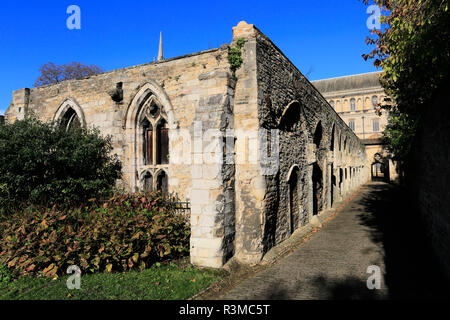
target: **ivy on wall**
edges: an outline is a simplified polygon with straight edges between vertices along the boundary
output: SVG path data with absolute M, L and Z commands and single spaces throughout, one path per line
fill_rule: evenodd
M 245 43 L 245 39 L 239 38 L 236 42 L 236 46 L 232 47 L 229 48 L 228 60 L 231 66 L 231 71 L 232 69 L 233 73 L 238 69 L 239 69 L 243 62 L 242 53 L 242 49 Z

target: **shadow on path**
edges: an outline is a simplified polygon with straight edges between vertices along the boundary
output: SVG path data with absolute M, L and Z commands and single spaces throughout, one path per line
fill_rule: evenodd
M 300 292 L 304 289 L 305 285 L 314 288 L 314 294 L 310 297 L 305 299 L 320 300 L 376 300 L 385 299 L 385 297 L 376 290 L 368 290 L 366 283 L 357 277 L 349 276 L 343 279 L 332 279 L 325 275 L 321 275 L 312 280 L 305 283 L 300 282 L 296 284 L 295 288 L 287 289 L 285 285 L 278 283 L 271 286 L 270 287 L 267 293 L 263 298 L 263 300 L 290 300 L 294 299 L 291 292 Z
M 449 286 L 432 251 L 418 216 L 406 191 L 400 187 L 381 182 L 371 182 L 361 188 L 358 194 L 320 231 L 282 260 L 248 279 L 223 296 L 222 299 L 255 300 L 368 300 L 391 299 L 450 299 Z M 370 265 L 379 266 L 384 275 L 380 290 L 370 290 L 367 285 L 367 281 L 370 276 L 366 271 Z
M 372 240 L 377 243 L 381 244 L 385 252 L 384 260 L 385 264 L 385 283 L 389 290 L 389 299 L 421 299 L 450 298 L 449 286 L 444 277 L 436 258 L 433 253 L 417 212 L 413 206 L 414 201 L 410 197 L 404 188 L 384 183 L 373 183 L 366 186 L 370 190 L 359 203 L 366 208 L 358 216 L 362 225 L 368 227 Z

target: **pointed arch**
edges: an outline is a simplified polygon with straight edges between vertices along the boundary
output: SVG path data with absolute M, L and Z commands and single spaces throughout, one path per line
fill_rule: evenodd
M 66 98 L 59 106 L 53 118 L 53 121 L 56 122 L 61 121 L 67 113 L 72 111 L 73 109 L 73 113 L 75 113 L 78 118 L 80 124 L 84 129 L 86 126 L 86 122 L 83 110 L 82 109 L 75 99 L 71 98 Z
M 161 191 L 164 193 L 168 193 L 168 181 L 169 177 L 166 171 L 161 169 L 155 173 L 155 188 L 157 191 Z
M 298 165 L 294 164 L 289 171 L 287 177 L 288 190 L 289 208 L 289 214 L 290 232 L 293 233 L 298 226 L 299 222 L 300 206 L 300 170 Z
M 320 121 L 319 121 L 315 128 L 314 134 L 313 137 L 313 143 L 316 144 L 317 148 L 319 148 L 322 142 L 323 134 L 322 122 Z
M 125 170 L 127 176 L 134 188 L 142 188 L 143 182 L 141 174 L 143 170 L 150 170 L 153 174 L 153 188 L 157 187 L 158 173 L 154 172 L 162 167 L 168 170 L 170 150 L 169 131 L 178 129 L 178 125 L 175 118 L 174 110 L 169 98 L 162 87 L 151 79 L 140 86 L 129 104 L 125 113 L 125 117 L 123 121 L 123 125 L 126 135 L 127 148 L 126 155 L 131 161 L 129 166 Z M 168 185 L 168 178 L 163 181 Z M 168 177 L 167 171 L 165 176 Z
M 155 96 L 160 103 L 164 109 L 167 115 L 168 119 L 168 124 L 170 129 L 177 129 L 178 125 L 175 118 L 174 109 L 171 103 L 169 98 L 162 87 L 153 80 L 149 80 L 140 86 L 133 98 L 129 104 L 126 111 L 123 125 L 124 129 L 133 128 L 138 120 L 138 116 L 144 104 L 150 97 Z
M 333 124 L 331 132 L 330 151 L 334 151 L 335 147 L 335 134 L 336 136 L 335 124 Z
M 154 182 L 153 179 L 154 179 L 152 173 L 148 171 L 145 171 L 142 179 L 143 181 L 143 190 L 147 192 L 149 192 L 153 191 Z
M 322 210 L 323 206 L 323 172 L 321 168 L 317 162 L 316 161 L 313 165 L 312 172 L 312 176 L 313 198 L 313 215 L 316 215 Z
M 281 117 L 278 124 L 278 127 L 282 130 L 286 131 L 291 132 L 295 131 L 296 125 L 300 122 L 301 116 L 301 107 L 298 101 L 294 100 L 284 109 Z
M 295 165 L 292 165 L 286 176 L 286 182 L 288 182 L 291 178 L 292 173 L 296 170 L 300 170 L 300 168 L 298 164 L 293 164 Z

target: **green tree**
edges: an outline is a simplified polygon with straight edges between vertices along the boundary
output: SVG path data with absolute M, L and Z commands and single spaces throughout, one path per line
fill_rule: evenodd
M 389 148 L 399 160 L 404 160 L 408 157 L 422 111 L 429 103 L 439 87 L 448 81 L 450 69 L 450 16 L 448 0 L 375 0 L 373 1 L 385 14 L 381 17 L 382 29 L 370 31 L 374 37 L 368 37 L 366 43 L 374 47 L 370 53 L 362 55 L 364 59 L 373 59 L 375 67 L 381 67 L 383 71 L 380 80 L 387 94 L 395 100 L 380 107 L 393 113 L 385 132 Z M 369 0 L 363 0 L 364 4 L 369 4 Z
M 0 207 L 10 205 L 21 205 L 25 203 L 44 205 L 59 205 L 78 204 L 91 198 L 109 196 L 121 172 L 121 163 L 116 155 L 111 155 L 112 147 L 110 137 L 103 138 L 97 129 L 90 130 L 79 128 L 69 130 L 55 123 L 45 123 L 33 118 L 13 122 L 0 126 Z

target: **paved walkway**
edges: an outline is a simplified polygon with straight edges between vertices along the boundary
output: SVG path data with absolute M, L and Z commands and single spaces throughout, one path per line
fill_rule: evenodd
M 401 298 L 424 298 L 445 297 L 447 292 L 440 274 L 420 231 L 420 223 L 409 217 L 413 216 L 407 206 L 407 196 L 400 189 L 384 183 L 377 182 L 363 186 L 360 192 L 321 230 L 291 254 L 267 269 L 244 281 L 219 299 L 255 300 L 278 299 L 372 299 Z M 368 276 L 367 268 L 373 265 L 380 266 L 382 277 L 380 290 L 368 290 L 367 285 Z

